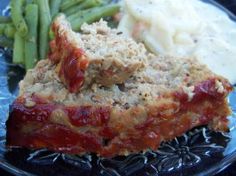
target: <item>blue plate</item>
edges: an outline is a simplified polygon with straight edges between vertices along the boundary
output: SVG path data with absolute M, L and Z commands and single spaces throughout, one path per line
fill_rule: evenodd
M 210 131 L 205 127 L 196 128 L 188 132 L 183 136 L 162 144 L 158 151 L 149 151 L 144 154 L 134 154 L 127 157 L 118 157 L 111 159 L 99 158 L 93 155 L 88 155 L 81 157 L 74 155 L 69 155 L 51 152 L 44 149 L 40 150 L 14 149 L 10 151 L 6 150 L 5 145 L 5 122 L 8 116 L 9 110 L 9 106 L 13 101 L 17 95 L 18 91 L 18 83 L 23 77 L 25 73 L 24 69 L 17 65 L 11 64 L 12 54 L 9 49 L 0 48 L 0 167 L 15 175 L 25 176 L 34 175 L 61 175 L 74 176 L 83 175 L 120 176 L 126 176 L 135 175 L 139 176 L 150 175 L 163 175 L 167 176 L 186 175 L 213 175 L 219 172 L 236 160 L 236 120 L 231 116 L 230 118 L 229 133 L 218 133 Z M 236 93 L 235 91 L 229 95 L 230 105 L 233 111 L 233 117 L 236 113 Z M 0 11 L 5 14 L 9 12 L 6 8 L 8 0 L 1 0 L 0 7 Z M 235 17 L 231 13 L 212 1 L 204 1 L 211 3 L 226 11 L 234 21 Z M 229 7 L 233 7 L 233 1 L 226 1 L 229 3 L 232 2 Z

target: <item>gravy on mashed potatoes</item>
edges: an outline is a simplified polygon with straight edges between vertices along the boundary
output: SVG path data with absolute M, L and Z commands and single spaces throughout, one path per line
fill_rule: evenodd
M 135 39 L 143 41 L 148 48 L 153 52 L 157 54 L 164 54 L 187 57 L 195 57 L 203 63 L 208 65 L 208 66 L 212 71 L 229 79 L 232 84 L 236 84 L 236 23 L 231 20 L 226 13 L 213 5 L 197 0 L 124 0 L 124 14 L 119 25 L 119 29 L 128 35 L 134 37 Z

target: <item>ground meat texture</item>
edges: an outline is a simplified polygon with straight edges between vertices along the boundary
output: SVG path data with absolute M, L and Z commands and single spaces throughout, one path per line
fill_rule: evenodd
M 110 86 L 114 84 L 121 84 L 137 71 L 139 69 L 145 66 L 147 59 L 147 53 L 143 44 L 137 44 L 131 39 L 119 34 L 119 31 L 109 28 L 106 22 L 102 20 L 91 25 L 84 24 L 81 28 L 81 33 L 74 33 L 63 15 L 57 17 L 52 26 L 52 28 L 55 34 L 55 39 L 50 44 L 51 50 L 49 57 L 52 62 L 58 65 L 57 70 L 59 77 L 66 86 L 70 92 L 77 92 L 82 89 L 89 88 L 93 82 L 106 86 Z
M 12 147 L 17 146 L 21 146 L 34 149 L 45 148 L 56 151 L 74 154 L 96 153 L 98 155 L 106 157 L 112 157 L 118 155 L 127 155 L 131 153 L 135 153 L 149 149 L 156 150 L 161 142 L 169 140 L 181 135 L 192 128 L 202 125 L 208 125 L 212 130 L 219 131 L 227 131 L 227 117 L 230 113 L 226 98 L 232 88 L 227 80 L 210 72 L 206 67 L 190 59 L 167 57 L 158 57 L 150 55 L 147 67 L 134 74 L 122 84 L 105 87 L 95 83 L 89 88 L 81 90 L 79 93 L 71 93 L 60 80 L 56 71 L 57 67 L 51 60 L 41 60 L 34 69 L 28 71 L 24 79 L 20 84 L 20 94 L 13 104 L 7 124 L 7 146 Z

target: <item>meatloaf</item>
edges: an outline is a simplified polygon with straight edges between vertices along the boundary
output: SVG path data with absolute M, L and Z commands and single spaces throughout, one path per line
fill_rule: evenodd
M 56 39 L 49 59 L 39 61 L 35 68 L 28 71 L 25 77 L 20 83 L 20 90 L 19 95 L 12 105 L 9 117 L 6 124 L 7 128 L 7 146 L 12 147 L 20 146 L 33 149 L 46 148 L 54 151 L 75 154 L 95 153 L 100 156 L 111 157 L 118 155 L 124 155 L 149 149 L 156 150 L 161 142 L 167 141 L 183 134 L 192 128 L 202 125 L 207 125 L 214 131 L 227 131 L 227 117 L 230 112 L 226 97 L 233 88 L 226 79 L 211 72 L 206 66 L 199 63 L 194 59 L 178 58 L 167 56 L 156 56 L 146 52 L 142 45 L 136 44 L 133 40 L 124 38 L 115 30 L 109 29 L 103 21 L 90 25 L 83 25 L 81 34 L 76 34 L 69 30 L 71 34 L 66 34 L 62 24 L 68 25 L 61 16 L 60 26 L 53 26 L 56 33 Z M 79 83 L 82 66 L 83 80 L 79 86 L 71 87 L 70 83 Z M 114 71 L 106 76 L 102 72 L 108 68 Z M 112 41 L 122 42 L 113 47 Z M 103 68 L 101 61 L 109 65 Z M 89 65 L 83 64 L 84 60 L 88 61 Z M 99 49 L 105 47 L 104 53 Z M 69 38 L 70 35 L 79 35 L 74 37 Z M 100 46 L 94 46 L 98 41 Z M 75 58 L 75 53 L 80 53 Z M 135 69 L 129 70 L 134 65 Z M 118 45 L 122 45 L 121 49 Z
M 134 74 L 122 84 L 115 84 L 109 87 L 105 87 L 95 83 L 88 89 L 84 89 L 77 93 L 71 93 L 64 85 L 59 78 L 56 72 L 56 65 L 49 60 L 41 60 L 34 69 L 28 71 L 23 81 L 20 82 L 20 92 L 19 97 L 12 103 L 10 115 L 7 123 L 7 145 L 11 147 L 16 146 L 21 146 L 34 149 L 45 148 L 56 151 L 74 154 L 95 153 L 102 156 L 109 157 L 120 155 L 127 155 L 130 153 L 144 151 L 148 149 L 156 150 L 161 142 L 169 140 L 181 135 L 187 131 L 195 127 L 208 124 L 209 128 L 218 131 L 227 131 L 227 121 L 226 117 L 231 113 L 227 103 L 226 97 L 232 88 L 228 81 L 223 78 L 212 73 L 204 66 L 191 59 L 167 57 L 158 57 L 149 55 L 149 64 L 142 70 Z
M 66 86 L 70 92 L 77 92 L 81 89 L 89 87 L 94 82 L 106 86 L 122 83 L 126 80 L 136 71 L 140 68 L 144 67 L 147 59 L 146 50 L 143 44 L 134 42 L 134 40 L 130 38 L 126 38 L 122 33 L 115 29 L 112 29 L 108 27 L 106 22 L 102 20 L 91 25 L 84 24 L 81 29 L 81 33 L 77 33 L 73 32 L 70 25 L 66 20 L 64 15 L 58 16 L 52 25 L 52 29 L 55 35 L 55 39 L 51 43 L 51 52 L 49 56 L 50 60 L 58 65 L 57 70 L 59 77 Z

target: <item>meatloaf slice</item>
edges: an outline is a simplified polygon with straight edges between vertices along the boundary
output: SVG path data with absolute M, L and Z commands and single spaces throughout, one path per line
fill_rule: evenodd
M 147 58 L 145 47 L 141 44 L 137 44 L 131 38 L 127 38 L 115 29 L 112 29 L 108 27 L 106 22 L 102 20 L 91 25 L 84 24 L 81 29 L 81 33 L 76 33 L 72 31 L 71 27 L 62 14 L 53 22 L 52 28 L 55 34 L 55 38 L 51 43 L 51 52 L 49 57 L 52 62 L 59 65 L 58 66 L 57 70 L 59 77 L 66 86 L 70 92 L 77 92 L 82 88 L 86 88 L 92 85 L 91 83 L 95 82 L 104 86 L 109 86 L 122 83 L 130 77 L 137 70 L 145 65 Z
M 20 84 L 20 92 L 19 96 L 12 105 L 10 114 L 7 124 L 7 146 L 12 147 L 17 146 L 21 146 L 34 149 L 45 148 L 56 151 L 74 154 L 95 153 L 102 156 L 109 157 L 120 155 L 126 155 L 130 153 L 144 151 L 148 149 L 156 150 L 161 142 L 169 140 L 181 135 L 187 131 L 195 127 L 208 124 L 211 129 L 218 131 L 227 131 L 227 117 L 230 113 L 226 98 L 232 88 L 227 80 L 214 74 L 203 65 L 199 64 L 196 60 L 182 58 L 164 57 L 158 57 L 149 55 L 149 64 L 142 70 L 135 73 L 122 84 L 115 84 L 110 87 L 105 87 L 95 83 L 89 88 L 81 90 L 79 93 L 71 93 L 64 85 L 59 78 L 56 72 L 56 66 L 51 60 L 43 60 L 38 63 L 35 69 L 29 70 L 24 79 Z

